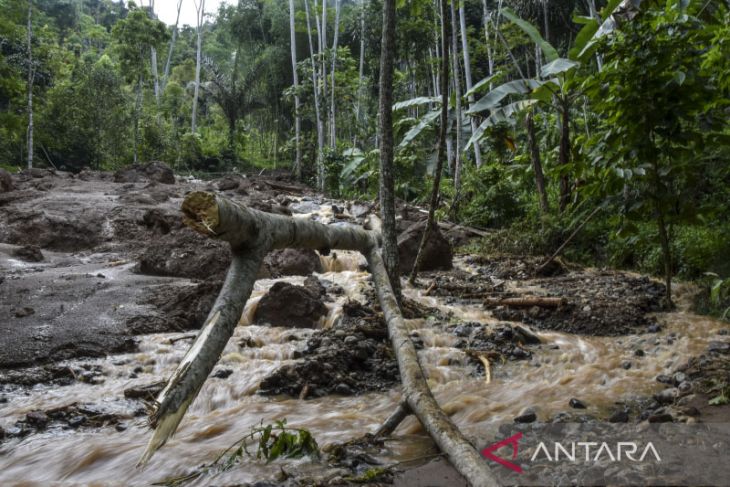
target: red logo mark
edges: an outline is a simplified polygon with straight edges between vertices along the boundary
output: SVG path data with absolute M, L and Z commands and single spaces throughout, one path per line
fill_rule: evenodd
M 524 434 L 520 432 L 508 438 L 491 445 L 481 451 L 482 456 L 498 463 L 518 473 L 522 473 L 522 467 L 491 453 L 505 446 L 511 444 L 513 448 L 512 459 L 513 460 L 517 458 L 518 450 L 518 443 Z

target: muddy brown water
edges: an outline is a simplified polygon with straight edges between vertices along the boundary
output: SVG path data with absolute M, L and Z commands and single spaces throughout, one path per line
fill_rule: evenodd
M 103 372 L 103 384 L 77 382 L 63 387 L 41 384 L 5 394 L 8 403 L 0 404 L 0 426 L 9 427 L 28 412 L 64 406 L 74 402 L 89 403 L 124 416 L 127 429 L 119 432 L 113 427 L 74 430 L 50 429 L 23 439 L 6 441 L 0 448 L 0 485 L 145 485 L 190 472 L 194 467 L 214 460 L 222 451 L 263 422 L 286 418 L 289 425 L 310 429 L 320 446 L 347 441 L 375 430 L 393 410 L 400 397 L 399 390 L 348 397 L 334 395 L 308 400 L 256 395 L 259 381 L 282 365 L 292 361 L 296 350 L 314 330 L 264 327 L 250 324 L 257 302 L 275 280 L 260 280 L 217 367 L 234 371 L 227 379 L 209 378 L 173 437 L 143 469 L 135 467 L 150 435 L 144 416 L 130 414 L 137 404 L 123 399 L 123 389 L 169 377 L 191 343 L 184 332 L 141 336 L 139 352 L 105 358 L 73 362 L 100 366 Z M 578 397 L 588 404 L 587 414 L 604 414 L 617 402 L 648 394 L 661 388 L 654 378 L 675 368 L 692 356 L 701 353 L 724 326 L 721 322 L 681 311 L 657 316 L 662 326 L 660 333 L 617 337 L 591 337 L 535 331 L 544 343 L 533 351 L 532 360 L 494 365 L 490 384 L 475 373 L 464 352 L 454 347 L 457 338 L 432 319 L 407 320 L 407 325 L 421 337 L 425 348 L 418 352 L 435 397 L 460 428 L 477 444 L 488 444 L 499 423 L 510 422 L 526 407 L 535 408 L 541 421 L 568 409 L 569 398 Z M 239 483 L 278 478 L 280 467 L 300 475 L 319 475 L 327 470 L 326 465 L 305 459 L 278 462 L 268 465 L 246 457 L 238 467 L 224 473 L 198 478 L 192 485 Z M 358 270 L 362 257 L 343 251 L 335 260 L 323 256 L 326 272 L 319 276 L 343 287 L 346 293 L 327 305 L 331 310 L 320 326 L 329 327 L 341 316 L 341 305 L 347 297 L 364 300 L 362 292 L 369 275 Z M 417 457 L 432 451 L 432 445 L 414 418 L 408 418 L 387 445 L 391 451 L 381 459 L 390 463 Z M 489 328 L 498 322 L 480 306 L 448 305 L 444 299 L 426 296 L 418 289 L 405 288 L 407 296 L 451 314 L 453 320 L 478 322 Z M 289 277 L 287 281 L 300 284 L 304 277 Z M 136 378 L 129 378 L 133 370 L 142 367 Z M 626 360 L 633 364 L 628 371 L 621 366 Z M 642 358 L 634 355 L 637 348 L 646 352 Z M 243 345 L 252 340 L 260 347 Z M 469 272 L 467 264 L 456 263 Z

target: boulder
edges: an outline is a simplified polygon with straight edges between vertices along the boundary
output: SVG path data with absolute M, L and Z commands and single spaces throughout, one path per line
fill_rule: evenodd
M 231 261 L 229 245 L 223 242 L 207 238 L 189 229 L 174 230 L 150 240 L 140 257 L 137 271 L 142 274 L 177 277 L 204 279 L 211 278 L 223 279 Z
M 321 273 L 323 270 L 319 256 L 316 251 L 309 249 L 296 249 L 289 248 L 271 251 L 265 258 L 264 263 L 273 277 L 293 275 L 299 275 L 308 276 L 314 272 Z
M 229 175 L 218 179 L 213 182 L 214 187 L 219 191 L 225 191 L 234 190 L 238 189 L 241 184 L 241 177 L 236 175 Z
M 157 161 L 144 164 L 135 164 L 118 170 L 114 175 L 114 181 L 118 183 L 132 183 L 146 181 L 152 181 L 167 184 L 175 184 L 175 178 L 172 170 L 167 164 Z
M 9 172 L 5 170 L 0 168 L 0 193 L 8 192 L 14 190 L 14 186 L 12 177 Z
M 452 268 L 452 260 L 453 256 L 451 244 L 443 235 L 436 225 L 435 226 L 425 247 L 424 253 L 419 271 L 448 270 Z M 402 274 L 409 274 L 414 264 L 422 236 L 426 225 L 426 220 L 413 224 L 398 237 L 398 245 L 400 270 Z
M 254 317 L 254 323 L 259 324 L 267 323 L 276 326 L 300 328 L 315 328 L 321 316 L 327 315 L 327 308 L 322 301 L 321 298 L 305 287 L 295 285 L 285 282 L 277 282 L 271 288 L 267 294 L 262 297 L 258 304 Z
M 34 245 L 27 245 L 13 250 L 12 255 L 17 258 L 24 261 L 29 262 L 40 262 L 44 260 L 44 257 L 39 247 Z

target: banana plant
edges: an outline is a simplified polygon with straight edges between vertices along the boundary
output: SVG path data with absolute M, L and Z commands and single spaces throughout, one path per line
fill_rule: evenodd
M 560 139 L 558 169 L 560 176 L 560 211 L 564 210 L 570 200 L 570 109 L 575 99 L 583 95 L 578 89 L 577 67 L 589 59 L 599 38 L 606 35 L 616 27 L 614 16 L 621 9 L 634 4 L 636 0 L 610 0 L 603 10 L 606 20 L 600 23 L 600 19 L 582 17 L 575 20 L 583 25 L 573 45 L 568 50 L 568 57 L 560 57 L 556 48 L 543 38 L 537 28 L 506 7 L 502 9 L 501 15 L 521 29 L 541 50 L 547 62 L 536 78 L 512 80 L 498 86 L 481 98 L 465 113 L 484 118 L 467 143 L 467 149 L 480 140 L 487 129 L 500 123 L 514 123 L 521 112 L 540 106 L 549 111 L 557 112 L 559 118 Z

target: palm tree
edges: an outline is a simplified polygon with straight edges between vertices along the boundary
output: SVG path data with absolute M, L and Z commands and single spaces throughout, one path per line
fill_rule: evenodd
M 239 68 L 240 60 L 240 48 L 235 53 L 232 69 L 227 73 L 218 65 L 207 57 L 204 62 L 210 77 L 210 82 L 205 84 L 205 89 L 220 108 L 228 124 L 228 142 L 230 157 L 234 164 L 238 162 L 236 146 L 236 136 L 237 122 L 246 115 L 259 108 L 263 108 L 265 104 L 258 96 L 257 86 L 264 72 L 263 66 L 267 63 L 269 56 L 266 50 L 253 61 L 243 73 Z

